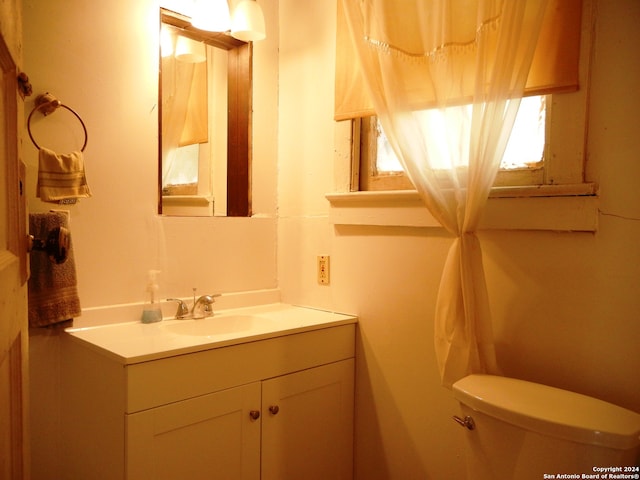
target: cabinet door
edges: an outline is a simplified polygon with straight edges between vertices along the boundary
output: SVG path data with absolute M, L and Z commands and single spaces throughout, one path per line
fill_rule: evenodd
M 260 410 L 260 382 L 242 386 L 182 401 L 133 414 L 127 415 L 127 480 L 171 480 L 182 479 L 197 480 L 201 479 L 258 480 L 260 476 L 260 420 L 252 418 L 251 412 Z
M 262 389 L 263 402 L 262 441 L 262 480 L 347 480 L 352 479 L 354 363 L 351 359 L 264 381 Z

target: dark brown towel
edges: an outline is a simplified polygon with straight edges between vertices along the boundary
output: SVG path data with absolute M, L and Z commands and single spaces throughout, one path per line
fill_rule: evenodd
M 28 314 L 30 327 L 46 327 L 59 324 L 61 322 L 70 322 L 73 318 L 81 315 L 80 303 L 77 290 L 77 279 L 72 245 L 69 243 L 67 260 L 61 264 L 54 264 L 46 253 L 39 251 L 32 251 L 30 257 L 31 273 L 28 283 Z M 63 212 L 49 212 L 29 214 L 29 231 L 36 238 L 45 239 L 50 231 L 58 227 L 68 228 L 68 216 Z

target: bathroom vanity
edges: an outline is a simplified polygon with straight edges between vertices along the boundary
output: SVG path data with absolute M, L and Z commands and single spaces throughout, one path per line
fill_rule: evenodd
M 354 351 L 356 317 L 280 304 L 231 310 L 204 320 L 167 320 L 154 324 L 129 323 L 69 330 L 62 341 L 62 445 L 64 479 L 220 479 L 352 479 Z

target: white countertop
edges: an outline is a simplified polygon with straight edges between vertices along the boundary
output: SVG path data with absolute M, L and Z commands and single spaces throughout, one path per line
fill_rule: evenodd
M 147 324 L 136 322 L 116 323 L 92 327 L 66 329 L 69 337 L 125 364 L 132 364 L 162 358 L 297 333 L 358 322 L 356 316 L 348 315 L 279 303 L 218 311 L 214 316 L 203 319 L 187 319 L 183 320 L 167 319 L 157 323 Z

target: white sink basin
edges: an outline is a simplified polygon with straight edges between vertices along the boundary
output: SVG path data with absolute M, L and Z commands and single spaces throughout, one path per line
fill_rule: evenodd
M 167 319 L 156 323 L 146 324 L 136 321 L 66 329 L 67 334 L 76 341 L 87 344 L 105 354 L 113 357 L 125 364 L 131 364 L 183 354 L 223 347 L 296 333 L 326 328 L 332 326 L 355 323 L 357 317 L 284 304 L 268 304 L 249 307 L 217 311 L 214 316 L 203 319 L 187 319 L 183 320 Z
M 185 320 L 175 323 L 163 325 L 163 328 L 172 333 L 181 335 L 198 336 L 212 336 L 247 331 L 253 329 L 260 324 L 269 323 L 269 319 L 267 319 L 252 315 L 226 315 L 224 316 L 215 316 L 202 319 L 195 319 Z

